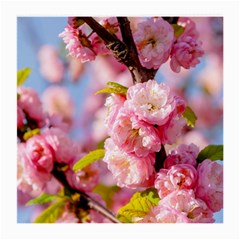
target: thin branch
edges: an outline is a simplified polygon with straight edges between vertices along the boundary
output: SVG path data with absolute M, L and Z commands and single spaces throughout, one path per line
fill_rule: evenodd
M 127 47 L 129 56 L 127 59 L 129 60 L 128 65 L 128 67 L 132 75 L 134 81 L 137 82 L 145 82 L 149 80 L 149 79 L 153 79 L 156 73 L 157 72 L 153 69 L 147 69 L 142 66 L 139 59 L 137 50 L 132 33 L 130 26 L 130 23 L 127 17 L 117 17 L 119 24 L 122 36 L 123 41 Z
M 95 209 L 97 211 L 114 223 L 120 223 L 120 221 L 118 221 L 112 212 L 96 201 L 91 197 L 87 194 L 79 190 L 75 189 L 72 188 L 69 184 L 65 176 L 64 172 L 60 171 L 58 171 L 58 168 L 56 164 L 55 163 L 54 168 L 52 171 L 53 176 L 65 187 L 69 190 L 71 194 L 78 193 L 80 194 L 80 198 L 82 197 L 86 201 L 87 201 L 89 208 Z
M 151 69 L 147 69 L 142 66 L 139 60 L 137 51 L 132 34 L 130 27 L 129 20 L 125 17 L 119 17 L 117 18 L 119 22 L 120 27 L 123 39 L 123 42 L 114 35 L 110 33 L 100 24 L 92 17 L 81 17 L 81 19 L 87 23 L 98 35 L 104 42 L 108 48 L 112 51 L 115 58 L 120 62 L 124 64 L 128 68 L 132 75 L 133 81 L 135 83 L 145 82 L 149 80 L 149 79 L 153 79 L 155 75 L 157 70 Z
M 157 173 L 162 167 L 163 169 L 164 162 L 167 157 L 164 145 L 162 143 L 161 148 L 162 149 L 158 152 L 156 152 L 156 160 L 154 166 L 154 167 Z

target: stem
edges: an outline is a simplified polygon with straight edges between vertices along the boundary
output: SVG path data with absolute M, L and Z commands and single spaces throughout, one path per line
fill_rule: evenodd
M 156 152 L 156 160 L 154 166 L 154 167 L 157 173 L 162 167 L 163 169 L 163 166 L 164 162 L 167 157 L 164 145 L 162 143 L 161 145 L 161 150 L 158 152 Z
M 54 168 L 52 171 L 53 176 L 65 187 L 69 190 L 71 194 L 78 193 L 80 194 L 80 197 L 84 198 L 85 201 L 87 201 L 89 207 L 96 210 L 97 211 L 114 223 L 120 223 L 120 221 L 118 221 L 112 212 L 96 201 L 87 194 L 79 190 L 75 189 L 72 188 L 69 184 L 65 176 L 64 172 L 60 171 L 58 171 L 57 166 L 55 163 Z
M 87 23 L 98 35 L 104 42 L 106 45 L 112 52 L 115 58 L 120 62 L 124 64 L 128 68 L 131 73 L 134 83 L 146 82 L 150 79 L 153 79 L 157 71 L 158 70 L 152 69 L 147 69 L 142 66 L 139 60 L 137 50 L 130 27 L 130 24 L 127 17 L 117 17 L 119 24 L 123 40 L 123 42 L 114 35 L 110 33 L 101 25 L 97 21 L 91 17 L 81 17 L 81 19 Z

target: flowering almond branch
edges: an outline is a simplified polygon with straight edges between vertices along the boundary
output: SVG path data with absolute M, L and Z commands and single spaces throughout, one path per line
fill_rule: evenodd
M 157 71 L 153 69 L 147 69 L 142 66 L 139 60 L 137 50 L 133 38 L 129 23 L 128 18 L 124 17 L 117 17 L 120 26 L 123 42 L 113 35 L 107 31 L 104 27 L 91 17 L 81 17 L 81 19 L 87 23 L 98 35 L 105 43 L 108 48 L 113 52 L 115 58 L 120 62 L 127 66 L 132 75 L 133 82 L 145 82 L 149 80 L 149 79 L 153 79 Z
M 75 189 L 72 188 L 69 184 L 66 178 L 64 173 L 60 171 L 58 171 L 58 168 L 56 164 L 55 164 L 53 169 L 52 172 L 53 176 L 66 188 L 67 188 L 69 192 L 73 194 L 76 193 L 80 194 L 80 198 L 83 198 L 87 203 L 88 207 L 94 209 L 107 218 L 114 223 L 120 223 L 115 217 L 112 212 L 111 212 L 102 205 L 96 201 L 91 197 L 87 194 L 79 190 Z

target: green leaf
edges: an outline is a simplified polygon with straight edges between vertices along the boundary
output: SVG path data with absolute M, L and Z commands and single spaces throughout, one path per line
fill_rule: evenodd
M 61 200 L 51 205 L 47 208 L 38 216 L 34 222 L 35 223 L 52 223 L 56 222 L 57 219 L 61 216 L 64 211 L 65 205 L 65 200 Z
M 79 161 L 74 164 L 73 169 L 76 173 L 79 169 L 80 170 L 92 163 L 104 157 L 105 153 L 105 150 L 103 149 L 97 149 L 95 150 L 90 152 L 82 158 Z
M 107 85 L 111 87 L 107 88 L 105 88 L 100 90 L 95 93 L 95 94 L 104 93 L 112 93 L 117 94 L 126 95 L 128 88 L 122 85 L 115 82 L 108 82 Z
M 98 193 L 103 199 L 106 203 L 107 207 L 110 207 L 112 202 L 112 199 L 115 194 L 116 193 L 121 189 L 117 186 L 116 185 L 112 186 L 107 186 L 103 184 L 99 184 L 94 188 L 93 192 Z
M 195 123 L 197 119 L 197 117 L 193 111 L 189 106 L 187 106 L 185 111 L 182 115 L 182 117 L 186 119 L 188 127 L 189 126 L 194 127 L 195 125 Z
M 182 26 L 176 24 L 172 24 L 173 30 L 174 28 L 174 34 L 176 38 L 177 36 L 177 38 L 184 32 L 185 28 Z
M 215 160 L 223 160 L 223 145 L 210 145 L 201 150 L 199 154 L 198 153 L 197 162 L 199 163 L 203 162 L 205 159 L 209 159 L 214 161 Z
M 28 77 L 31 71 L 31 69 L 29 68 L 25 68 L 23 69 L 18 71 L 17 74 L 17 85 L 18 87 L 22 85 Z
M 112 87 L 116 89 L 121 89 L 127 92 L 128 88 L 118 83 L 114 82 L 108 82 L 107 85 Z
M 151 188 L 141 192 L 137 192 L 131 197 L 130 202 L 121 208 L 120 208 L 118 212 L 117 217 L 119 221 L 127 223 L 131 223 L 135 221 L 135 219 L 139 218 L 143 218 L 153 207 L 157 206 L 158 203 L 160 199 L 158 196 L 157 191 L 156 189 Z
M 57 195 L 48 194 L 44 193 L 42 194 L 38 197 L 27 202 L 26 205 L 27 206 L 35 204 L 44 204 L 52 201 L 55 200 L 55 199 L 61 197 Z

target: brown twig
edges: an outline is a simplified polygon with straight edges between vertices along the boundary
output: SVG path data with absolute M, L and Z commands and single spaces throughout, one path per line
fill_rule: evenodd
M 64 172 L 58 170 L 57 164 L 55 162 L 54 168 L 52 171 L 53 176 L 66 188 L 67 188 L 70 193 L 72 194 L 76 193 L 80 194 L 80 199 L 82 196 L 87 203 L 89 207 L 89 208 L 93 209 L 97 211 L 114 223 L 120 223 L 120 221 L 118 221 L 112 212 L 96 201 L 91 197 L 87 194 L 77 189 L 73 189 L 69 184 L 65 176 Z
M 108 31 L 92 17 L 82 17 L 80 18 L 91 27 L 93 31 L 95 31 L 98 35 L 104 42 L 106 45 L 112 52 L 115 58 L 120 62 L 124 64 L 128 68 L 132 75 L 133 81 L 135 83 L 145 82 L 149 80 L 149 79 L 153 79 L 157 71 L 153 69 L 147 69 L 142 66 L 139 60 L 137 51 L 132 34 L 130 27 L 129 20 L 125 17 L 117 17 L 119 24 L 123 40 L 122 41 Z

